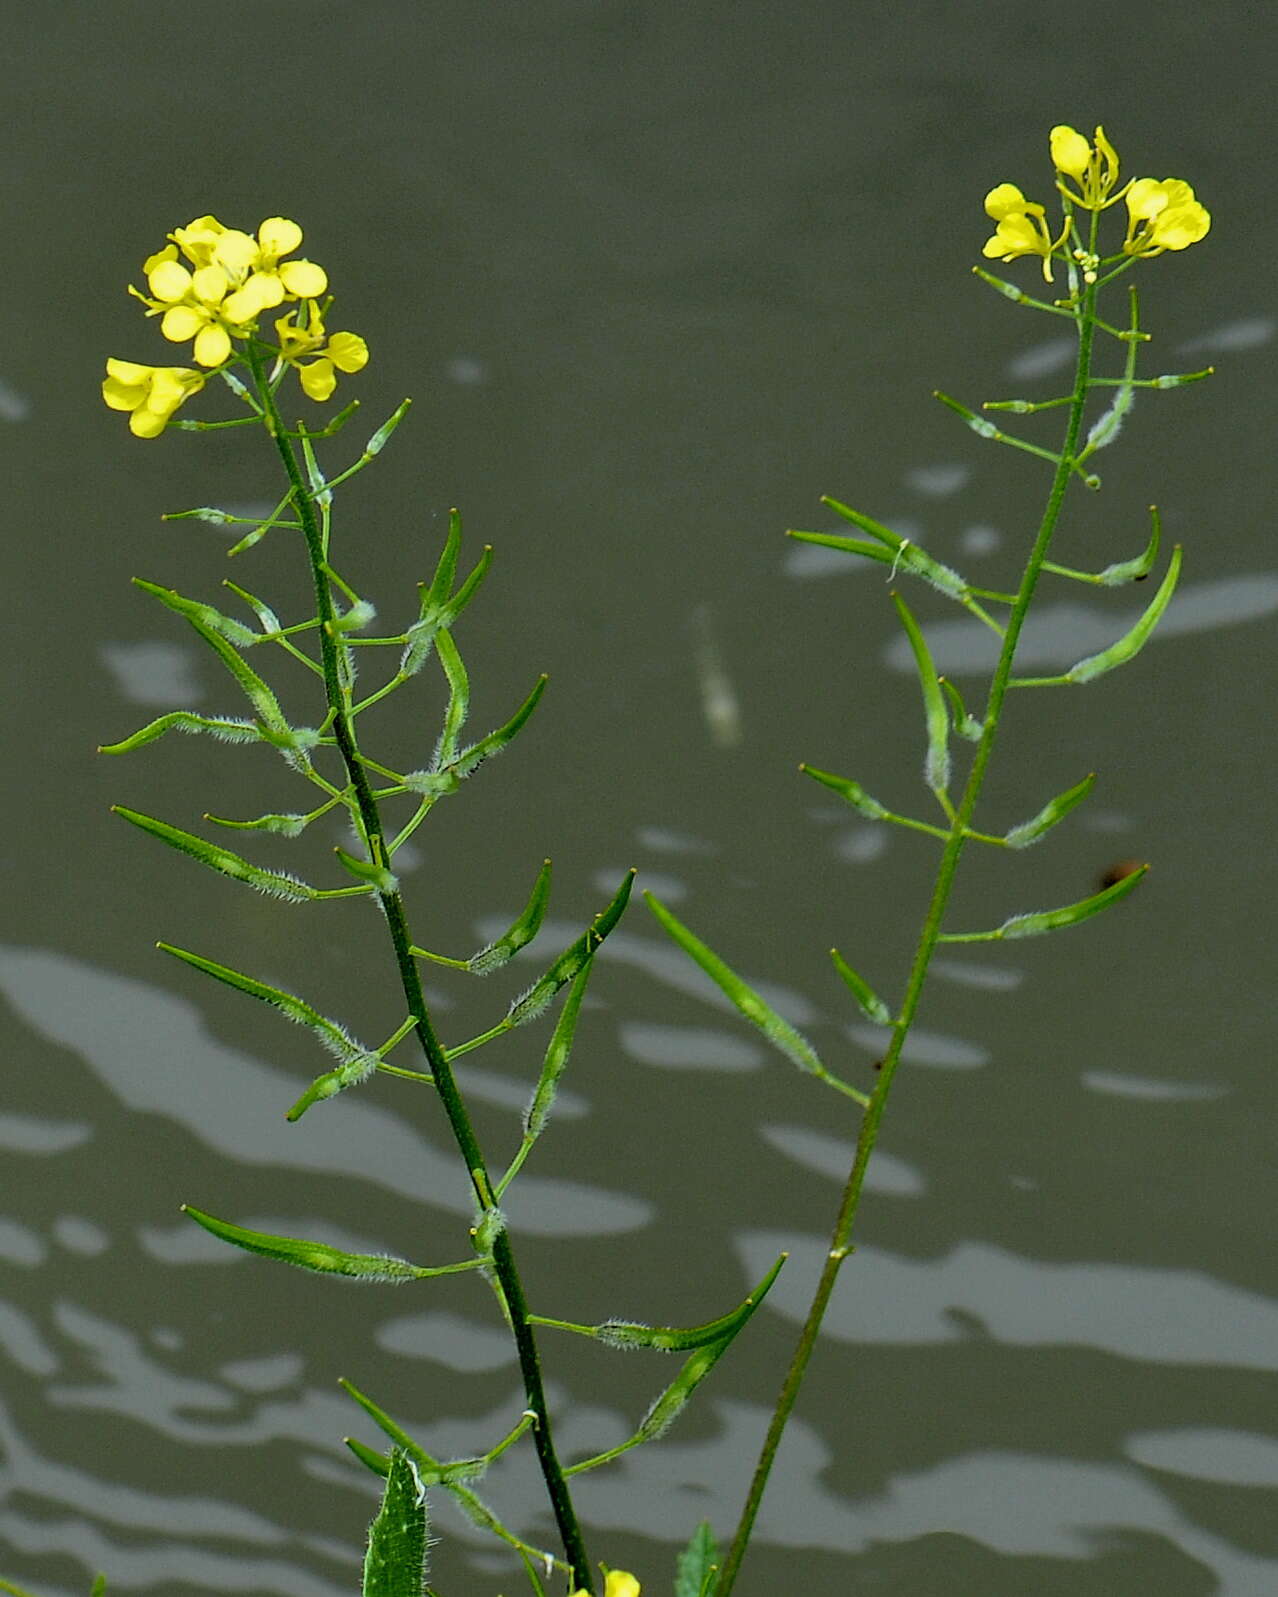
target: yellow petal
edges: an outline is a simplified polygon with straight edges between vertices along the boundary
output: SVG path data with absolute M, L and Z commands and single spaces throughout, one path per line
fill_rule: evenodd
M 161 301 L 170 302 L 180 300 L 185 296 L 192 284 L 192 274 L 171 257 L 161 259 L 146 275 L 152 294 Z
M 1164 184 L 1150 178 L 1143 178 L 1135 181 L 1127 191 L 1125 201 L 1131 217 L 1135 220 L 1148 220 L 1155 216 L 1166 207 L 1168 200 Z
M 111 358 L 107 358 L 106 365 L 108 376 L 124 384 L 135 384 L 148 382 L 153 371 L 153 367 Z
M 230 286 L 227 273 L 220 264 L 211 263 L 196 270 L 192 276 L 192 293 L 206 305 L 215 306 L 219 305 L 227 293 Z
M 303 260 L 282 263 L 279 268 L 279 274 L 287 291 L 300 298 L 312 299 L 324 294 L 328 284 L 327 274 L 321 267 L 311 262 Z
M 1210 229 L 1211 221 L 1210 215 L 1202 205 L 1196 202 L 1170 206 L 1155 218 L 1152 228 L 1151 241 L 1155 246 L 1170 250 L 1181 250 L 1202 239 Z
M 367 364 L 369 356 L 367 345 L 363 338 L 350 332 L 339 332 L 332 335 L 328 343 L 327 353 L 337 367 L 344 372 L 353 373 L 360 370 Z
M 1087 140 L 1069 125 L 1057 125 L 1052 128 L 1049 137 L 1050 152 L 1054 167 L 1059 171 L 1081 182 L 1091 158 L 1092 150 Z
M 253 273 L 241 288 L 227 298 L 222 308 L 226 317 L 235 324 L 246 324 L 253 321 L 263 311 L 281 303 L 284 297 L 283 287 L 275 273 Z
M 209 324 L 202 329 L 196 337 L 193 347 L 194 358 L 200 365 L 211 368 L 222 365 L 231 355 L 231 339 L 225 328 L 217 324 Z
M 323 402 L 330 398 L 336 386 L 336 377 L 332 362 L 324 357 L 305 365 L 297 364 L 298 376 L 304 391 L 314 401 Z
M 258 231 L 258 239 L 263 253 L 276 261 L 280 256 L 292 253 L 299 247 L 303 237 L 302 229 L 293 221 L 280 217 L 272 217 L 263 221 Z
M 206 316 L 194 307 L 183 305 L 174 305 L 166 311 L 161 322 L 161 330 L 164 337 L 174 342 L 181 342 L 197 336 L 206 323 Z
M 170 418 L 169 414 L 159 415 L 144 408 L 133 410 L 129 422 L 130 431 L 136 436 L 144 438 L 154 438 L 161 434 Z
M 178 251 L 176 245 L 169 244 L 162 250 L 147 258 L 143 265 L 144 275 L 149 275 L 160 263 L 176 260 Z
M 238 281 L 257 264 L 260 258 L 260 250 L 256 241 L 240 230 L 225 230 L 218 239 L 213 255 L 214 262 L 224 267 L 233 280 Z
M 101 391 L 104 402 L 111 408 L 118 411 L 134 411 L 145 396 L 145 388 L 123 383 L 109 377 L 103 381 Z
M 640 1597 L 640 1583 L 633 1575 L 619 1570 L 609 1570 L 606 1576 L 605 1587 L 605 1597 Z
M 1026 206 L 1024 196 L 1017 186 L 1010 183 L 1003 183 L 988 192 L 983 205 L 987 214 L 996 221 L 1001 221 L 1004 216 L 1016 211 L 1023 211 Z

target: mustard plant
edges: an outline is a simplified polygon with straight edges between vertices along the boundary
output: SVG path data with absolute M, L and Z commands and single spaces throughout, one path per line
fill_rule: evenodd
M 822 1271 L 783 1382 L 736 1531 L 714 1588 L 715 1597 L 726 1597 L 736 1582 L 782 1435 L 797 1398 L 840 1270 L 849 1258 L 863 1185 L 907 1037 L 919 1010 L 934 953 L 942 944 L 992 942 L 1036 936 L 1079 924 L 1118 904 L 1136 888 L 1148 867 L 1140 864 L 1088 898 L 1048 909 L 1014 913 L 993 929 L 953 930 L 946 914 L 958 867 L 969 844 L 1018 851 L 1037 843 L 1090 796 L 1096 777 L 1089 772 L 1023 822 L 976 825 L 977 810 L 997 741 L 1005 698 L 1012 692 L 1087 684 L 1137 657 L 1172 598 L 1181 569 L 1182 549 L 1173 549 L 1154 594 L 1138 621 L 1108 647 L 1052 677 L 1015 674 L 1017 645 L 1041 580 L 1113 587 L 1144 581 L 1160 560 L 1160 519 L 1152 506 L 1149 539 L 1140 553 L 1090 573 L 1048 559 L 1070 489 L 1100 489 L 1093 458 L 1116 439 L 1139 391 L 1174 388 L 1210 375 L 1208 371 L 1138 378 L 1137 357 L 1151 336 L 1142 328 L 1136 282 L 1127 275 L 1156 256 L 1182 250 L 1206 236 L 1211 217 L 1181 178 L 1120 180 L 1119 157 L 1100 126 L 1091 140 L 1066 124 L 1050 131 L 1049 148 L 1059 206 L 1059 222 L 1048 224 L 1047 209 L 1007 181 L 988 191 L 984 209 L 996 225 L 982 255 L 1005 262 L 1035 256 L 1048 286 L 1063 268 L 1066 292 L 1058 299 L 1039 298 L 977 266 L 976 276 L 1016 305 L 1072 324 L 1077 342 L 1072 392 L 1054 398 L 989 400 L 978 412 L 942 392 L 935 396 L 981 437 L 1035 455 L 1051 469 L 1047 500 L 1015 585 L 1002 592 L 976 586 L 912 540 L 832 497 L 823 503 L 863 537 L 795 530 L 789 536 L 888 566 L 890 579 L 918 579 L 997 638 L 999 654 L 980 709 L 971 710 L 935 666 L 924 629 L 899 591 L 890 594 L 915 662 L 925 724 L 923 778 L 940 814 L 934 820 L 899 814 L 877 801 L 858 781 L 807 765 L 800 768 L 866 819 L 905 828 L 934 841 L 940 856 L 913 958 L 894 1004 L 835 948 L 829 952 L 835 970 L 866 1019 L 883 1028 L 884 1045 L 874 1078 L 861 1089 L 833 1077 L 810 1044 L 650 893 L 645 896 L 659 923 L 722 989 L 743 1015 L 799 1066 L 854 1100 L 859 1117 L 853 1158 L 840 1198 Z M 1000 430 L 987 412 L 1024 416 L 1064 411 L 1064 427 L 1055 448 Z M 1127 278 L 1124 324 L 1101 317 L 1101 299 Z M 1123 201 L 1127 219 L 1123 236 L 1109 236 L 1106 213 Z M 1098 342 L 1117 353 L 1118 373 L 1098 375 Z M 955 770 L 955 742 L 972 746 L 965 772 Z
M 354 456 L 331 470 L 320 466 L 321 447 L 343 437 L 354 402 L 322 426 L 285 422 L 286 381 L 295 372 L 304 397 L 320 404 L 369 361 L 365 340 L 352 332 L 327 330 L 331 301 L 325 269 L 296 255 L 303 232 L 291 219 L 270 217 L 253 236 L 206 215 L 176 229 L 143 266 L 146 289 L 130 289 L 172 344 L 190 343 L 194 365 L 156 367 L 111 358 L 102 390 L 106 405 L 127 414 L 133 435 L 153 441 L 170 429 L 258 428 L 281 469 L 278 500 L 268 515 L 252 519 L 209 506 L 176 513 L 237 530 L 232 556 L 247 552 L 269 534 L 294 541 L 310 597 L 281 613 L 242 585 L 226 582 L 247 619 L 145 580 L 136 585 L 187 624 L 218 659 L 248 703 L 248 715 L 205 715 L 176 708 L 102 751 L 129 754 L 176 730 L 275 752 L 309 791 L 309 808 L 242 819 L 205 817 L 222 835 L 256 833 L 287 843 L 322 821 L 341 821 L 355 842 L 332 850 L 339 885 L 318 885 L 159 818 L 119 805 L 116 814 L 215 873 L 288 904 L 362 900 L 378 910 L 403 1001 L 380 1042 L 370 1047 L 315 1003 L 197 951 L 159 944 L 184 965 L 269 1005 L 310 1032 L 333 1060 L 286 1111 L 293 1123 L 379 1074 L 401 1082 L 425 1115 L 444 1115 L 473 1204 L 474 1222 L 456 1239 L 458 1258 L 440 1264 L 349 1252 L 315 1240 L 261 1233 L 187 1204 L 190 1219 L 230 1245 L 307 1270 L 377 1284 L 416 1282 L 476 1269 L 489 1284 L 518 1356 L 525 1400 L 504 1433 L 463 1459 L 437 1460 L 362 1389 L 342 1383 L 391 1444 L 384 1453 L 348 1438 L 353 1455 L 385 1481 L 381 1510 L 371 1526 L 364 1578 L 366 1597 L 422 1591 L 428 1546 L 427 1496 L 440 1490 L 520 1557 L 534 1592 L 559 1570 L 578 1597 L 595 1593 L 596 1579 L 572 1497 L 571 1480 L 662 1434 L 749 1319 L 777 1274 L 781 1261 L 737 1308 L 690 1329 L 613 1320 L 591 1326 L 532 1312 L 501 1203 L 547 1124 L 570 1053 L 595 955 L 626 909 L 634 873 L 627 873 L 607 905 L 479 1035 L 444 1041 L 422 991 L 423 963 L 471 980 L 498 972 L 535 937 L 552 888 L 550 862 L 541 865 L 523 911 L 500 937 L 464 958 L 417 945 L 395 858 L 431 814 L 515 738 L 535 711 L 546 684 L 541 677 L 504 723 L 470 743 L 463 738 L 471 688 L 454 631 L 489 571 L 489 549 L 459 578 L 462 524 L 455 510 L 431 577 L 420 584 L 412 618 L 379 635 L 374 606 L 336 562 L 334 508 L 338 493 L 377 458 L 408 411 L 406 400 Z M 584 1336 L 614 1347 L 680 1352 L 684 1362 L 624 1443 L 566 1466 L 557 1452 L 539 1341 L 543 1328 Z M 496 1160 L 481 1144 L 453 1067 L 457 1059 L 538 1021 L 559 1001 L 558 1015 L 531 1081 L 521 1140 Z M 372 756 L 366 734 L 369 712 L 419 677 L 432 660 L 440 670 L 438 739 L 421 766 L 403 771 Z M 527 1543 L 476 1490 L 489 1465 L 519 1443 L 534 1448 L 561 1545 L 553 1552 Z M 297 724 L 255 660 L 270 657 L 314 693 L 314 724 Z M 177 411 L 216 377 L 238 412 L 222 420 L 188 420 Z M 606 1573 L 605 1597 L 638 1597 L 636 1577 L 615 1569 Z M 377 673 L 375 686 L 362 686 L 364 664 Z

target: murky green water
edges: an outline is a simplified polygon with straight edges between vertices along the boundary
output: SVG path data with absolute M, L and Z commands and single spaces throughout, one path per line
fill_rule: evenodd
M 1216 216 L 1208 242 L 1141 275 L 1156 372 L 1217 363 L 1217 380 L 1139 404 L 1097 497 L 1074 501 L 1059 558 L 1094 566 L 1137 551 L 1151 498 L 1187 554 L 1183 590 L 1142 662 L 1088 690 L 1015 701 L 988 801 L 1010 823 L 1094 768 L 1091 804 L 1032 856 L 969 862 L 953 915 L 967 925 L 1083 895 L 1117 858 L 1152 859 L 1151 879 L 1121 912 L 1071 936 L 943 962 L 895 1093 L 860 1232 L 740 1592 L 1261 1595 L 1278 1589 L 1272 942 L 1273 376 L 1272 216 L 1255 199 L 1272 134 L 1273 20 L 1253 7 L 1076 8 L 614 3 L 537 4 L 228 5 L 201 17 L 131 4 L 46 9 L 0 21 L 7 82 L 8 305 L 0 366 L 9 610 L 5 1042 L 0 1572 L 46 1594 L 82 1593 L 99 1567 L 118 1591 L 324 1596 L 353 1590 L 372 1487 L 340 1445 L 365 1425 L 335 1384 L 348 1375 L 445 1455 L 500 1435 L 520 1407 L 518 1382 L 480 1282 L 461 1276 L 395 1294 L 345 1289 L 228 1254 L 176 1213 L 184 1199 L 245 1223 L 438 1262 L 457 1257 L 468 1209 L 431 1106 L 384 1080 L 289 1127 L 282 1113 L 320 1064 L 306 1036 L 156 954 L 157 936 L 320 998 L 368 1038 L 397 1019 L 376 918 L 357 904 L 288 909 L 202 875 L 109 817 L 114 800 L 187 824 L 295 803 L 267 761 L 182 739 L 112 763 L 91 750 L 172 705 L 232 709 L 215 667 L 127 576 L 214 596 L 227 540 L 162 509 L 273 496 L 264 461 L 236 437 L 136 443 L 95 398 L 104 355 L 153 360 L 160 343 L 122 290 L 168 229 L 206 210 L 235 225 L 294 214 L 375 358 L 355 387 L 376 420 L 412 392 L 412 418 L 344 505 L 346 564 L 392 618 L 433 563 L 451 503 L 497 563 L 463 634 L 477 724 L 502 721 L 543 669 L 552 689 L 526 737 L 425 830 L 407 884 L 421 941 L 466 953 L 519 906 L 545 853 L 556 859 L 550 950 L 600 908 L 629 864 L 854 1077 L 876 1057 L 825 958 L 835 942 L 889 992 L 902 976 L 930 877 L 926 843 L 859 823 L 794 771 L 799 760 L 858 777 L 887 803 L 917 809 L 921 738 L 882 571 L 828 563 L 780 538 L 785 526 L 827 527 L 822 491 L 875 513 L 985 584 L 1005 582 L 1046 486 L 1039 464 L 981 443 L 927 397 L 1050 391 L 1053 331 L 971 280 L 993 182 L 1045 187 L 1047 127 L 1102 119 L 1131 166 L 1188 176 Z M 636 907 L 600 962 L 561 1114 L 509 1204 L 535 1305 L 543 1312 L 691 1324 L 724 1310 L 782 1247 L 794 1257 L 765 1308 L 670 1438 L 582 1486 L 595 1555 L 641 1571 L 655 1593 L 696 1518 L 730 1529 L 833 1204 L 851 1126 L 835 1101 L 747 1036 Z M 547 1344 L 569 1453 L 619 1441 L 671 1367 Z M 1025 649 L 1055 670 L 1122 630 L 1135 601 L 1083 602 L 1050 595 Z M 485 1136 L 512 1141 L 542 1040 L 519 1034 L 467 1072 Z M 452 1597 L 519 1590 L 518 1574 L 444 1508 L 437 1584 Z M 943 667 L 975 695 L 981 639 L 920 597 Z M 506 997 L 433 979 L 449 1039 L 480 1029 Z M 537 1482 L 518 1458 L 489 1481 L 508 1518 L 544 1535 Z M 237 562 L 236 579 L 286 603 L 294 576 L 280 538 Z M 420 699 L 387 719 L 390 742 L 429 754 L 436 710 Z

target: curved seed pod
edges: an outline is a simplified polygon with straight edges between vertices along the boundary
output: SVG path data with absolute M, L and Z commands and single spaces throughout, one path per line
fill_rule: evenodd
M 258 635 L 242 624 L 222 615 L 212 607 L 186 598 L 175 591 L 135 578 L 136 585 L 182 616 L 218 655 L 252 704 L 258 717 L 266 728 L 287 735 L 291 730 L 274 694 L 261 677 L 244 660 L 233 645 L 250 646 L 258 641 Z
M 381 1062 L 380 1056 L 375 1053 L 367 1053 L 353 1058 L 339 1067 L 316 1078 L 305 1092 L 287 1111 L 286 1118 L 290 1123 L 295 1122 L 315 1103 L 332 1097 L 343 1091 L 360 1084 L 374 1074 Z
M 1101 892 L 1073 904 L 1049 911 L 1027 913 L 1010 918 L 1000 929 L 1000 936 L 1005 939 L 1032 936 L 1078 924 L 1105 910 L 1130 894 L 1148 871 L 1148 865 L 1143 865 L 1138 869 Z
M 1168 570 L 1156 594 L 1138 621 L 1123 637 L 1103 651 L 1078 662 L 1065 674 L 1064 681 L 1071 683 L 1086 683 L 1131 660 L 1142 649 L 1172 598 L 1179 577 L 1182 561 L 1182 548 L 1178 545 L 1174 548 Z
M 467 961 L 467 969 L 474 975 L 486 975 L 506 964 L 518 950 L 531 941 L 539 929 L 548 907 L 551 885 L 551 860 L 545 858 L 529 899 L 521 913 L 503 935 L 480 950 Z
M 1112 906 L 1133 891 L 1150 868 L 1143 864 L 1098 893 L 1072 904 L 1051 910 L 1025 913 L 1011 917 L 999 927 L 988 931 L 972 933 L 941 933 L 937 941 L 951 943 L 1008 940 L 1036 935 L 1078 924 Z
M 344 1062 L 367 1057 L 369 1050 L 357 1041 L 338 1023 L 321 1014 L 303 1000 L 294 995 L 208 959 L 161 941 L 156 947 L 194 968 L 248 995 L 271 1005 L 293 1022 L 304 1026 L 313 1033 L 328 1051 Z
M 352 1253 L 314 1241 L 285 1237 L 241 1227 L 184 1204 L 180 1210 L 213 1235 L 241 1249 L 316 1273 L 338 1275 L 371 1282 L 390 1283 L 456 1273 L 477 1267 L 478 1261 L 473 1259 L 454 1265 L 435 1268 L 421 1267 L 390 1255 Z
M 115 804 L 112 811 L 147 832 L 219 873 L 244 882 L 262 892 L 289 901 L 304 901 L 324 896 L 321 891 L 287 873 L 272 872 L 255 866 L 233 852 L 158 820 Z
M 233 718 L 207 717 L 188 711 L 175 711 L 161 716 L 128 737 L 114 744 L 98 746 L 98 753 L 114 755 L 127 753 L 157 740 L 171 730 L 192 734 L 207 733 L 221 741 L 236 743 L 264 741 L 261 727 L 254 723 Z
M 948 790 L 951 769 L 948 741 L 950 721 L 938 676 L 923 634 L 908 607 L 898 593 L 892 593 L 892 599 L 907 634 L 916 664 L 924 704 L 927 735 L 927 752 L 925 760 L 925 780 L 929 788 L 939 796 Z
M 607 1345 L 621 1349 L 652 1348 L 667 1352 L 692 1350 L 735 1336 L 770 1290 L 788 1256 L 782 1253 L 767 1274 L 741 1304 L 725 1315 L 703 1325 L 687 1328 L 645 1326 L 611 1319 L 592 1328 L 581 1328 Z
M 563 1005 L 545 1055 L 536 1088 L 525 1112 L 523 1123 L 524 1135 L 534 1141 L 543 1131 L 555 1098 L 558 1083 L 568 1062 L 581 1005 L 593 965 L 593 956 L 589 956 L 577 974 Z
M 1128 561 L 1113 564 L 1098 573 L 1097 580 L 1101 585 L 1114 586 L 1124 585 L 1129 582 L 1146 580 L 1156 562 L 1161 540 L 1161 520 L 1157 507 L 1152 505 L 1148 507 L 1151 520 L 1151 533 L 1147 546 L 1140 556 Z
M 239 821 L 206 813 L 204 818 L 211 823 L 230 829 L 243 830 L 259 830 L 290 838 L 298 837 L 314 817 L 313 813 L 309 815 L 294 812 L 266 814 L 251 820 Z
M 890 812 L 863 789 L 858 783 L 814 768 L 805 763 L 800 765 L 800 771 L 835 792 L 867 819 L 875 820 L 887 818 Z
M 913 541 L 829 496 L 823 496 L 822 502 L 842 517 L 850 521 L 884 545 L 891 553 L 887 558 L 893 569 L 906 569 L 923 579 L 946 596 L 962 602 L 970 596 L 970 586 L 960 574 L 937 560 Z M 821 538 L 804 534 L 809 541 L 825 541 Z M 883 558 L 876 553 L 872 558 Z M 868 552 L 858 549 L 858 553 Z
M 809 1042 L 716 954 L 687 928 L 649 891 L 644 896 L 650 909 L 665 931 L 723 992 L 747 1021 L 753 1025 L 781 1052 L 801 1069 L 852 1095 L 852 1090 L 827 1071 Z M 869 1101 L 857 1093 L 859 1101 Z
M 1054 798 L 1031 819 L 1009 830 L 1004 839 L 1009 848 L 1022 849 L 1035 843 L 1070 812 L 1075 807 L 1089 796 L 1095 784 L 1096 774 L 1091 772 L 1083 781 Z
M 589 928 L 556 958 L 542 976 L 522 995 L 511 1004 L 505 1020 L 513 1027 L 532 1021 L 546 1009 L 560 990 L 575 978 L 620 920 L 628 902 L 636 873 L 632 868 L 626 875 L 609 905 L 596 917 Z
M 409 772 L 404 778 L 404 787 L 428 797 L 438 797 L 452 794 L 484 762 L 504 749 L 523 727 L 535 709 L 545 689 L 548 678 L 542 675 L 527 698 L 510 720 L 436 770 Z
M 386 422 L 374 432 L 366 444 L 364 452 L 366 456 L 373 457 L 379 454 L 413 403 L 410 398 L 405 398 Z
M 830 955 L 836 970 L 853 994 L 864 1015 L 873 1023 L 883 1026 L 891 1025 L 892 1017 L 888 1007 L 872 988 L 844 959 L 838 950 L 831 948 Z
M 398 887 L 398 880 L 391 871 L 371 861 L 354 856 L 338 846 L 333 850 L 339 862 L 348 873 L 357 879 L 372 885 L 381 895 L 395 892 Z

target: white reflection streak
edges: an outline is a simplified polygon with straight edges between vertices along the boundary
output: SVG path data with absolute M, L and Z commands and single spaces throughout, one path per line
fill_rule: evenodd
M 341 1103 L 307 1116 L 304 1136 L 285 1123 L 284 1111 L 297 1095 L 298 1080 L 212 1038 L 196 1005 L 151 986 L 108 973 L 58 953 L 0 946 L 0 986 L 18 1013 L 42 1035 L 77 1052 L 127 1108 L 167 1116 L 208 1147 L 237 1162 L 314 1170 L 376 1183 L 410 1199 L 470 1217 L 471 1199 L 454 1157 L 433 1147 L 398 1115 L 348 1094 Z M 509 1210 L 518 1228 L 541 1235 L 605 1235 L 637 1229 L 648 1223 L 653 1207 L 643 1199 L 570 1181 L 525 1174 L 510 1195 Z
M 1007 1452 L 977 1452 L 891 1477 L 883 1492 L 850 1501 L 832 1492 L 826 1481 L 833 1450 L 808 1423 L 792 1416 L 756 1526 L 756 1540 L 776 1546 L 857 1553 L 883 1543 L 899 1545 L 941 1530 L 970 1538 L 1000 1553 L 1089 1560 L 1117 1527 L 1163 1537 L 1212 1570 L 1221 1580 L 1214 1597 L 1270 1597 L 1278 1587 L 1278 1561 L 1252 1556 L 1199 1529 L 1133 1467 L 1108 1463 L 1089 1463 Z M 576 1494 L 591 1523 L 666 1539 L 670 1526 L 707 1518 L 716 1524 L 733 1524 L 769 1417 L 767 1410 L 733 1400 L 713 1404 L 722 1427 L 714 1437 L 693 1443 L 665 1440 L 658 1448 L 628 1452 L 609 1473 L 583 1476 Z
M 740 704 L 727 670 L 717 636 L 711 607 L 704 603 L 695 607 L 690 618 L 693 641 L 694 664 L 701 696 L 702 710 L 712 743 L 718 748 L 731 748 L 740 744 L 742 736 Z
M 978 1318 L 993 1340 L 1016 1346 L 1083 1346 L 1151 1362 L 1278 1370 L 1278 1301 L 1214 1280 L 1203 1272 L 1095 1262 L 1047 1263 L 1024 1258 L 992 1245 L 968 1241 L 936 1260 L 911 1260 L 865 1245 L 843 1272 L 830 1302 L 823 1333 L 837 1340 L 872 1343 L 929 1344 L 958 1340 L 965 1334 L 949 1312 L 956 1309 Z M 827 1247 L 824 1241 L 769 1229 L 739 1233 L 735 1244 L 748 1278 L 753 1282 L 783 1249 L 791 1250 L 791 1261 L 770 1293 L 765 1308 L 797 1322 L 803 1318 Z
M 1105 649 L 1135 624 L 1144 607 L 1104 610 L 1071 601 L 1042 606 L 1028 618 L 1017 654 L 1017 671 L 1065 671 L 1082 658 Z M 1154 642 L 1189 633 L 1217 631 L 1223 627 L 1267 618 L 1278 611 L 1278 572 L 1261 572 L 1181 585 L 1149 641 Z M 997 660 L 998 640 L 979 623 L 964 618 L 932 623 L 923 629 L 938 670 L 955 675 L 989 671 Z M 896 637 L 883 651 L 884 664 L 897 672 L 912 673 L 915 668 L 908 638 Z

